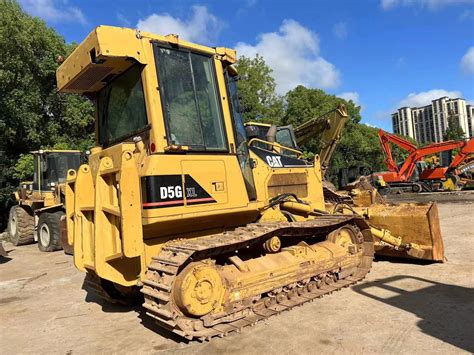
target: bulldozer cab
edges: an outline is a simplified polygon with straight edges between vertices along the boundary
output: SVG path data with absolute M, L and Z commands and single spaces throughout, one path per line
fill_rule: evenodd
M 267 134 L 272 124 L 256 122 L 246 122 L 245 125 L 247 135 L 249 140 L 255 138 L 259 139 L 256 145 L 261 147 L 265 147 L 265 144 L 260 141 L 266 141 L 267 139 Z M 297 145 L 293 127 L 291 124 L 286 126 L 278 126 L 275 138 L 275 141 L 282 146 L 296 150 L 300 149 Z M 294 156 L 296 154 L 289 150 L 283 150 L 282 154 L 290 155 Z
M 81 163 L 81 152 L 79 151 L 40 150 L 38 151 L 32 152 L 34 156 L 34 175 L 32 188 L 35 190 L 45 191 L 53 189 L 56 185 L 65 183 L 67 175 L 67 170 L 72 169 L 77 170 Z

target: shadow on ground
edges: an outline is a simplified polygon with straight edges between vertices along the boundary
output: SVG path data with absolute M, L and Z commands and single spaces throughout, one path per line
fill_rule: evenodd
M 12 258 L 8 256 L 0 256 L 0 264 L 3 264 L 8 262 L 12 260 Z
M 163 337 L 171 340 L 176 343 L 188 344 L 189 341 L 162 327 L 160 327 L 152 317 L 148 316 L 142 306 L 143 298 L 138 299 L 133 305 L 128 305 L 116 303 L 112 303 L 111 300 L 104 299 L 101 295 L 98 294 L 97 290 L 92 287 L 84 280 L 82 287 L 82 289 L 86 291 L 85 301 L 95 303 L 101 306 L 103 312 L 118 313 L 134 312 L 145 327 Z M 166 349 L 168 345 L 164 344 L 163 347 L 153 349 L 155 350 L 162 350 Z
M 427 265 L 438 264 L 441 262 L 430 260 L 418 259 L 406 257 L 401 257 L 375 254 L 374 259 L 375 262 L 383 261 L 392 263 L 397 264 L 421 265 Z
M 474 289 L 453 285 L 445 284 L 413 276 L 402 275 L 387 278 L 354 286 L 353 290 L 363 295 L 414 314 L 421 319 L 416 325 L 425 333 L 471 353 L 474 353 Z M 422 287 L 415 290 L 407 290 L 414 284 Z
M 89 286 L 84 280 L 82 288 L 86 293 L 85 301 L 88 303 L 95 303 L 101 306 L 102 311 L 109 313 L 117 313 L 138 312 L 141 306 L 139 303 L 131 305 L 122 304 L 114 302 L 111 300 L 104 299 L 98 292 L 97 290 Z
M 157 323 L 151 316 L 147 315 L 145 310 L 141 309 L 139 312 L 139 317 L 143 326 L 152 331 L 166 338 L 171 340 L 176 343 L 183 344 L 187 344 L 191 343 L 190 341 L 158 325 Z M 163 350 L 163 348 L 158 349 L 153 350 Z

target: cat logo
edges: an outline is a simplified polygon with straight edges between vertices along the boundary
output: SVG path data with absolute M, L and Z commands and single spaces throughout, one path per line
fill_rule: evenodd
M 279 156 L 266 156 L 266 160 L 269 166 L 273 168 L 276 167 L 283 167 L 283 165 L 281 161 L 281 157 Z

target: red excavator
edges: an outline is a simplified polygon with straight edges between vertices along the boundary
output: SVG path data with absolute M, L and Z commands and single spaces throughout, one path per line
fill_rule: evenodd
M 410 142 L 393 134 L 391 134 L 379 129 L 378 134 L 381 145 L 385 158 L 385 162 L 389 171 L 385 172 L 375 173 L 374 175 L 381 177 L 388 187 L 400 188 L 404 190 L 410 190 L 414 192 L 449 190 L 458 190 L 466 181 L 459 177 L 460 174 L 465 174 L 474 169 L 474 160 L 472 156 L 474 153 L 474 139 L 467 140 L 449 141 L 431 144 L 418 148 Z M 459 149 L 458 153 L 452 160 L 449 166 L 438 166 L 430 169 L 423 160 L 425 157 L 454 149 Z M 403 163 L 397 164 L 393 158 L 390 145 L 391 143 L 410 153 Z

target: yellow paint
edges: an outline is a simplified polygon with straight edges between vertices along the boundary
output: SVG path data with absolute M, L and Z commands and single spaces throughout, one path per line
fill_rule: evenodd
M 307 191 L 306 196 L 301 196 L 315 208 L 324 209 L 324 202 L 321 183 L 321 173 L 318 157 L 313 166 L 298 168 L 271 168 L 253 152 L 249 154 L 255 165 L 253 172 L 257 199 L 249 200 L 239 162 L 233 153 L 236 146 L 235 137 L 223 71 L 224 67 L 235 62 L 235 51 L 224 48 L 210 48 L 182 41 L 177 36 L 161 36 L 128 29 L 100 26 L 94 30 L 60 67 L 57 72 L 58 87 L 61 92 L 97 92 L 105 85 L 101 80 L 85 90 L 78 88 L 84 74 L 103 65 L 112 67 L 110 73 L 118 74 L 131 65 L 130 57 L 143 65 L 142 78 L 148 121 L 150 128 L 144 141 L 119 143 L 108 147 L 92 147 L 88 165 L 82 167 L 77 174 L 69 176 L 66 191 L 66 207 L 68 219 L 68 239 L 74 241 L 75 263 L 78 268 L 93 271 L 101 277 L 125 286 L 136 285 L 144 275 L 151 258 L 158 253 L 168 239 L 196 237 L 255 222 L 261 218 L 265 221 L 287 220 L 280 212 L 265 208 L 271 198 L 267 187 L 272 175 L 300 173 L 306 175 Z M 167 42 L 212 56 L 217 76 L 217 84 L 229 153 L 218 154 L 188 153 L 183 149 L 179 154 L 169 151 L 163 115 L 162 101 L 158 90 L 158 78 L 151 40 Z M 140 179 L 145 176 L 160 175 L 180 175 L 184 178 L 186 174 L 191 175 L 216 202 L 154 209 L 142 209 Z M 155 148 L 154 155 L 149 151 L 152 144 Z
M 62 92 L 74 92 L 94 95 L 107 84 L 99 75 L 96 81 L 88 82 L 91 72 L 96 74 L 108 66 L 109 73 L 118 75 L 135 63 L 143 68 L 141 72 L 148 124 L 145 131 L 110 146 L 92 147 L 88 165 L 81 166 L 77 174 L 68 175 L 66 194 L 66 207 L 68 222 L 68 239 L 74 241 L 74 264 L 80 269 L 95 273 L 100 277 L 124 286 L 140 285 L 152 257 L 157 255 L 167 241 L 179 238 L 197 238 L 258 221 L 269 222 L 287 220 L 279 209 L 268 208 L 273 193 L 291 193 L 296 188 L 304 192 L 297 196 L 304 203 L 293 201 L 282 203 L 281 208 L 293 214 L 296 220 L 313 219 L 325 208 L 319 155 L 315 157 L 314 164 L 300 167 L 271 167 L 252 151 L 250 155 L 256 198 L 250 199 L 236 152 L 236 139 L 223 68 L 235 62 L 235 52 L 231 49 L 206 47 L 183 41 L 177 36 L 161 36 L 129 29 L 101 26 L 92 31 L 59 68 L 57 72 L 58 89 Z M 151 41 L 159 41 L 206 55 L 212 56 L 228 151 L 205 153 L 194 152 L 183 146 L 170 146 L 167 139 L 161 96 L 158 90 L 159 80 Z M 322 262 L 307 272 L 314 273 L 317 268 L 352 265 L 358 261 L 356 256 L 347 257 L 349 250 L 341 245 L 348 245 L 347 236 L 342 235 L 339 245 L 328 242 L 322 246 L 299 245 L 261 259 L 245 261 L 249 268 L 256 271 L 253 276 L 236 274 L 233 281 L 242 283 L 242 288 L 232 293 L 234 298 L 257 294 L 283 281 L 268 276 L 271 265 L 280 267 L 281 275 L 297 275 L 301 261 Z M 147 209 L 142 207 L 142 178 L 156 175 L 176 175 L 181 177 L 181 189 L 184 190 L 184 178 L 189 174 L 210 196 L 209 202 L 191 205 L 183 195 L 183 205 Z M 190 314 L 203 314 L 221 295 L 221 289 L 209 265 L 183 281 L 182 299 Z M 270 191 L 270 182 L 276 180 L 289 182 Z M 297 184 L 290 182 L 298 174 Z M 203 279 L 213 281 L 206 284 L 200 283 Z M 230 265 L 225 272 L 234 273 Z M 96 121 L 96 137 L 99 128 Z

